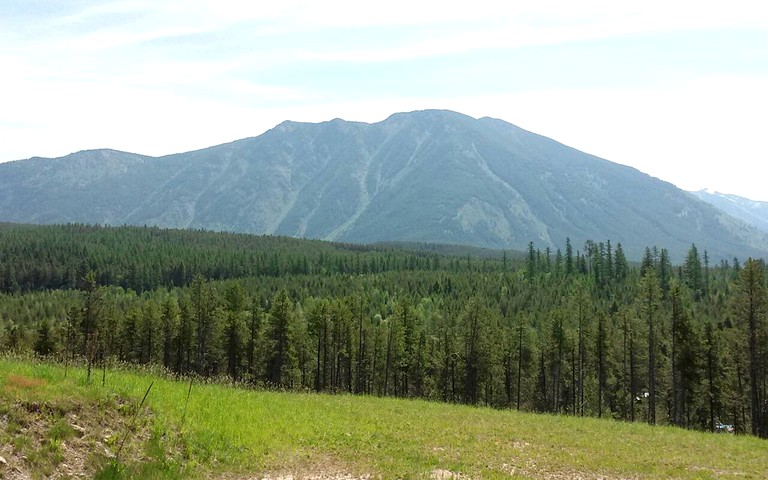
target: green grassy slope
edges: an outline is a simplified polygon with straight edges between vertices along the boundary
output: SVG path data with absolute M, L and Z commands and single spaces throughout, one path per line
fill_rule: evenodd
M 182 425 L 189 383 L 156 379 L 137 424 L 148 424 L 129 437 L 122 475 L 140 478 L 259 478 L 290 474 L 300 478 L 516 478 L 763 478 L 768 469 L 765 441 L 750 437 L 712 434 L 596 419 L 538 415 L 406 400 L 254 391 L 219 385 L 194 384 Z M 37 411 L 59 412 L 59 419 L 49 427 L 61 429 L 68 409 L 77 411 L 82 418 L 89 410 L 74 404 L 97 405 L 102 412 L 110 403 L 125 414 L 103 447 L 114 454 L 131 423 L 133 410 L 154 377 L 147 374 L 108 370 L 104 387 L 98 374 L 93 386 L 85 386 L 84 371 L 72 368 L 65 380 L 63 367 L 4 359 L 0 361 L 0 415 L 13 424 L 13 412 L 21 405 L 50 405 Z M 0 454 L 11 460 L 7 466 L 0 465 L 0 478 L 9 472 L 15 461 L 41 479 L 61 467 L 54 456 L 45 457 L 48 467 L 32 465 L 29 454 L 24 461 L 15 450 L 34 449 L 17 438 L 25 433 L 21 427 L 4 429 Z M 109 467 L 107 453 L 87 464 L 104 479 L 118 471 Z M 65 449 L 61 464 L 67 461 Z

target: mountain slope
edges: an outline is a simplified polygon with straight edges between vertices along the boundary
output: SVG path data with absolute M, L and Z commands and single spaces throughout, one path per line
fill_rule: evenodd
M 396 114 L 374 125 L 336 120 L 315 124 L 285 122 L 262 135 L 197 151 L 156 158 L 107 150 L 81 152 L 56 159 L 37 158 L 0 165 L 0 221 L 41 223 L 68 222 L 150 225 L 275 234 L 354 242 L 399 241 L 467 244 L 485 247 L 523 249 L 531 240 L 540 248 L 562 246 L 569 236 L 577 249 L 588 239 L 620 241 L 630 257 L 639 258 L 647 245 L 667 247 L 674 258 L 681 259 L 693 242 L 716 258 L 764 254 L 768 249 L 767 236 L 665 182 L 632 169 L 594 157 L 496 119 L 475 119 L 455 112 L 433 110 Z
M 768 202 L 755 201 L 735 195 L 716 192 L 712 192 L 705 190 L 690 192 L 700 199 L 715 206 L 728 214 L 753 226 L 764 232 L 768 233 Z

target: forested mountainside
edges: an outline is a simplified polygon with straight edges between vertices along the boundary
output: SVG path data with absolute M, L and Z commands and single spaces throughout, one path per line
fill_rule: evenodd
M 726 194 L 705 190 L 702 190 L 691 193 L 702 200 L 715 206 L 728 214 L 749 224 L 754 226 L 764 232 L 768 232 L 768 202 L 756 201 L 739 196 L 730 194 Z
M 628 167 L 600 159 L 494 118 L 474 119 L 455 112 L 431 110 L 396 114 L 381 122 L 369 124 L 337 120 L 316 124 L 285 122 L 260 136 L 196 151 L 155 158 L 110 150 L 85 151 L 54 159 L 37 158 L 0 164 L 0 220 L 23 223 L 50 223 L 129 224 L 280 235 L 359 243 L 398 241 L 461 244 L 490 248 L 524 250 L 530 240 L 553 249 L 569 238 L 579 246 L 589 239 L 608 238 L 622 243 L 629 258 L 640 260 L 647 245 L 665 245 L 674 261 L 682 261 L 691 243 L 706 244 L 713 260 L 768 253 L 768 236 L 665 182 Z
M 44 226 L 0 223 L 0 292 L 13 293 L 34 291 L 77 288 L 85 273 L 92 270 L 99 285 L 114 285 L 141 293 L 161 287 L 184 287 L 197 275 L 213 280 L 240 279 L 260 276 L 362 274 L 432 269 L 437 270 L 447 269 L 459 272 L 471 269 L 496 271 L 499 265 L 509 266 L 523 258 L 524 254 L 460 246 L 431 244 L 403 244 L 359 245 L 282 237 L 166 229 L 155 227 L 107 227 L 79 224 Z
M 121 362 L 162 367 L 179 374 L 229 378 L 254 387 L 407 397 L 574 415 L 589 415 L 709 430 L 729 429 L 768 438 L 768 330 L 766 326 L 766 266 L 762 260 L 747 259 L 711 262 L 707 250 L 690 245 L 684 263 L 673 266 L 666 248 L 648 246 L 640 264 L 629 263 L 620 242 L 589 241 L 582 245 L 568 242 L 554 250 L 531 243 L 523 258 L 455 256 L 432 252 L 351 246 L 291 239 L 126 227 L 42 226 L 2 225 L 0 247 L 4 275 L 24 273 L 24 287 L 0 295 L 0 347 L 5 351 L 35 354 L 65 363 L 82 362 L 90 370 Z M 45 267 L 79 258 L 74 288 L 49 288 Z M 177 255 L 187 264 L 184 277 L 163 273 Z M 136 282 L 132 272 L 140 272 L 152 282 Z M 113 267 L 112 257 L 117 251 L 125 260 Z M 210 265 L 222 265 L 214 281 Z

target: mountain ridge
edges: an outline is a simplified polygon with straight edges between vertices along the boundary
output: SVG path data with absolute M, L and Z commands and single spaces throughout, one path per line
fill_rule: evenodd
M 728 214 L 749 224 L 754 226 L 764 232 L 768 233 L 768 202 L 753 200 L 742 196 L 703 189 L 689 193 L 704 201 L 713 205 Z
M 316 123 L 285 121 L 262 134 L 194 151 L 155 157 L 107 149 L 88 150 L 53 159 L 35 158 L 0 165 L 0 220 L 29 223 L 83 222 L 87 223 L 149 225 L 282 235 L 361 243 L 395 241 L 464 244 L 488 248 L 525 249 L 530 240 L 543 249 L 561 247 L 568 236 L 577 247 L 589 239 L 621 242 L 629 257 L 639 258 L 646 246 L 667 247 L 674 258 L 681 259 L 693 242 L 708 250 L 713 259 L 768 253 L 768 236 L 665 182 L 628 167 L 582 152 L 499 119 L 484 117 L 477 119 L 446 109 L 396 113 L 375 124 L 337 119 Z

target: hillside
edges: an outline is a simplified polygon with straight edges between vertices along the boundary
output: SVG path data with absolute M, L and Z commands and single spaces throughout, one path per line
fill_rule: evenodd
M 84 371 L 36 363 L 0 359 L 0 406 L 8 426 L 0 431 L 0 478 L 55 478 L 84 475 L 97 478 L 261 478 L 366 479 L 389 478 L 437 479 L 513 478 L 522 479 L 579 478 L 591 479 L 650 478 L 761 478 L 768 469 L 763 440 L 743 436 L 721 435 L 603 420 L 532 414 L 410 400 L 258 391 L 215 385 L 173 381 L 146 373 L 106 370 L 105 381 L 86 387 Z
M 768 232 L 768 202 L 757 201 L 735 195 L 705 190 L 690 192 L 700 199 L 715 206 L 731 216 L 751 225 L 764 232 Z
M 419 270 L 439 270 L 502 269 L 502 256 L 507 266 L 520 263 L 522 252 L 502 252 L 477 248 L 428 244 L 391 244 L 357 245 L 284 237 L 124 226 L 108 227 L 81 225 L 24 225 L 0 223 L 0 292 L 14 293 L 33 291 L 76 288 L 88 270 L 93 270 L 100 285 L 117 285 L 140 292 L 161 287 L 184 287 L 197 275 L 216 280 L 301 275 L 370 274 Z
M 768 409 L 754 399 L 767 398 L 768 357 L 757 355 L 758 362 L 746 362 L 746 354 L 763 343 L 748 343 L 750 325 L 765 333 L 765 318 L 748 309 L 765 301 L 766 264 L 752 259 L 711 264 L 692 247 L 684 268 L 673 267 L 664 248 L 635 266 L 607 241 L 591 245 L 587 255 L 579 255 L 566 246 L 564 256 L 534 249 L 521 258 L 517 256 L 486 257 L 462 249 L 460 258 L 428 249 L 403 249 L 392 246 L 359 246 L 289 238 L 138 227 L 0 225 L 0 351 L 87 363 L 96 368 L 111 365 L 140 365 L 208 379 L 228 378 L 263 388 L 419 399 L 580 416 L 594 416 L 715 431 L 722 422 L 738 432 L 768 438 Z
M 154 158 L 110 150 L 85 151 L 54 159 L 35 158 L 0 165 L 0 221 L 28 223 L 82 223 L 148 225 L 282 235 L 361 243 L 394 241 L 464 244 L 488 248 L 524 250 L 530 240 L 542 248 L 562 245 L 567 236 L 577 248 L 590 239 L 610 238 L 621 243 L 630 258 L 639 259 L 647 246 L 665 245 L 674 260 L 681 261 L 692 242 L 707 250 L 711 259 L 758 256 L 768 253 L 768 236 L 663 181 L 629 168 L 584 153 L 497 119 L 474 119 L 455 112 L 433 110 L 396 114 L 379 123 L 369 124 L 337 120 L 316 124 L 285 122 L 262 135 L 197 151 Z

